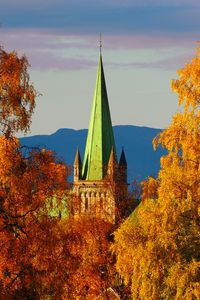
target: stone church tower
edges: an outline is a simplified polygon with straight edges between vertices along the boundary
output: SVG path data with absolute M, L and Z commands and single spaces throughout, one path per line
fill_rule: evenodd
M 97 76 L 90 122 L 88 132 L 84 156 L 83 165 L 80 155 L 79 150 L 77 150 L 74 163 L 74 191 L 76 200 L 73 209 L 74 215 L 79 214 L 90 214 L 94 216 L 98 216 L 112 223 L 115 223 L 117 218 L 117 211 L 119 206 L 119 202 L 123 200 L 127 193 L 127 164 L 123 148 L 119 162 L 117 162 L 115 143 L 109 107 L 101 52 L 100 54 Z

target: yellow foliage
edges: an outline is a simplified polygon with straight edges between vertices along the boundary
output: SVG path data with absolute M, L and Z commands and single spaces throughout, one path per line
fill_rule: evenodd
M 161 168 L 157 179 L 150 179 L 143 183 L 143 201 L 132 214 L 115 233 L 115 241 L 113 248 L 117 258 L 116 267 L 126 284 L 130 284 L 133 299 L 139 299 L 143 300 L 150 299 L 174 299 L 178 300 L 200 299 L 200 263 L 199 259 L 200 239 L 200 220 L 199 216 L 200 202 L 200 112 L 199 108 L 200 102 L 200 49 L 198 49 L 197 56 L 181 70 L 178 71 L 179 79 L 172 81 L 172 90 L 178 93 L 180 106 L 184 106 L 182 112 L 174 115 L 170 126 L 154 139 L 153 143 L 155 148 L 160 144 L 168 150 L 168 154 L 161 158 Z

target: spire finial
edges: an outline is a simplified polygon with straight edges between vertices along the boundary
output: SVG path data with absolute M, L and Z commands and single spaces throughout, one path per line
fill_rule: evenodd
M 100 55 L 102 52 L 102 34 L 100 32 Z

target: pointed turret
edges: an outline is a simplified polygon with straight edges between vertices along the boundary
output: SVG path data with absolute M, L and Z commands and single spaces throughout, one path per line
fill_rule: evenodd
M 82 163 L 79 151 L 79 149 L 77 149 L 77 150 L 74 162 L 74 182 L 77 182 L 80 178 L 81 180 L 82 168 Z
M 119 162 L 119 166 L 123 166 L 127 167 L 127 163 L 124 151 L 124 149 L 122 146 L 122 150 Z
M 120 180 L 124 182 L 127 182 L 127 163 L 124 151 L 124 149 L 122 146 L 122 150 L 119 162 L 119 166 Z
M 103 67 L 102 56 L 100 52 L 100 57 L 99 62 L 93 103 L 91 116 L 86 145 L 84 157 L 83 167 L 82 174 L 82 178 L 86 180 L 101 180 L 105 177 L 109 159 L 112 148 L 115 153 L 115 144 L 110 113 L 107 94 L 104 72 Z

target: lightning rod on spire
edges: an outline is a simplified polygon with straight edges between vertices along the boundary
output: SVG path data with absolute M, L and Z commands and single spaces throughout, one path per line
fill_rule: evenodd
M 102 34 L 100 32 L 100 55 L 102 52 Z

